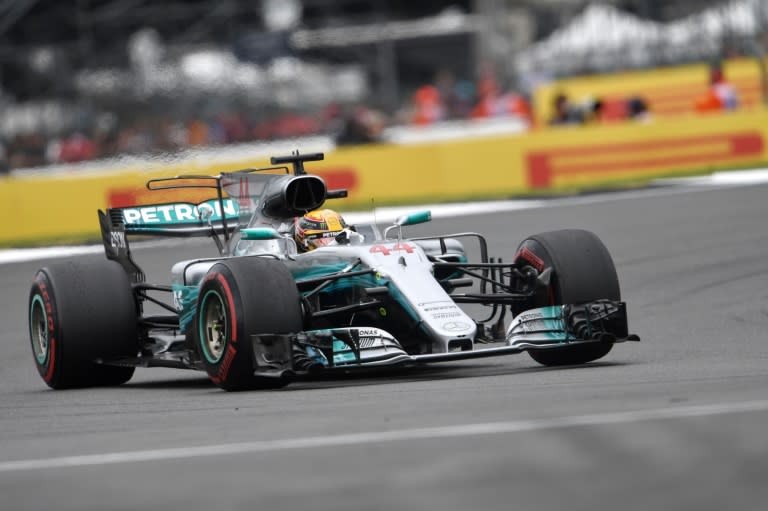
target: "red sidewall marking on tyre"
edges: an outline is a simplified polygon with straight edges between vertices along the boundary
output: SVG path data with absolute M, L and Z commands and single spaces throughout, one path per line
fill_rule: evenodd
M 56 344 L 55 340 L 52 336 L 49 341 L 49 364 L 46 373 L 43 377 L 44 381 L 49 382 L 52 380 L 55 367 Z
M 42 279 L 37 279 L 36 282 L 40 290 L 40 294 L 44 303 L 47 320 L 47 327 L 49 335 L 48 346 L 47 368 L 43 378 L 46 383 L 50 383 L 52 381 L 56 363 L 56 344 L 55 333 L 56 325 L 54 317 L 54 308 L 51 296 L 45 283 Z
M 219 367 L 217 374 L 211 378 L 212 382 L 218 385 L 226 379 L 237 351 L 230 343 L 227 347 L 226 353 Z
M 527 247 L 522 247 L 515 256 L 515 260 L 519 258 L 523 259 L 532 265 L 537 271 L 541 272 L 545 269 L 545 264 L 543 260 Z
M 226 296 L 230 312 L 231 328 L 231 341 L 233 344 L 237 342 L 237 325 L 236 327 L 237 320 L 235 312 L 234 301 L 230 286 L 223 275 L 219 273 L 214 277 L 218 280 L 222 287 Z

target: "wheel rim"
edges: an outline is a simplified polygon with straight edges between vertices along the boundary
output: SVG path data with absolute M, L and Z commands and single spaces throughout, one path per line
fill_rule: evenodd
M 50 344 L 49 346 L 48 318 L 43 301 L 40 295 L 35 295 L 32 300 L 30 310 L 30 333 L 32 346 L 35 357 L 37 361 L 40 365 L 44 365 L 48 360 Z
M 222 298 L 216 291 L 209 291 L 203 298 L 199 320 L 199 333 L 202 350 L 204 355 L 208 362 L 214 364 L 220 361 L 224 353 L 226 345 L 228 332 L 227 329 L 227 315 Z

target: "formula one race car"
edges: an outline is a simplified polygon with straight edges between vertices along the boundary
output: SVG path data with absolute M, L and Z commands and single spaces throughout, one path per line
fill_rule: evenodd
M 224 173 L 218 176 L 182 176 L 148 181 L 149 190 L 210 189 L 214 198 L 200 203 L 179 202 L 110 209 L 98 212 L 106 255 L 103 261 L 72 260 L 47 266 L 36 273 L 29 296 L 29 328 L 35 363 L 44 381 L 53 389 L 120 384 L 130 380 L 136 367 L 167 367 L 204 370 L 215 384 L 227 390 L 276 388 L 286 385 L 294 375 L 360 368 L 407 365 L 527 352 L 535 361 L 548 366 L 582 364 L 604 357 L 617 342 L 640 340 L 628 332 L 626 311 L 612 259 L 602 242 L 592 232 L 562 229 L 525 238 L 509 262 L 488 256 L 487 240 L 476 232 L 404 239 L 403 227 L 431 220 L 428 211 L 401 217 L 381 233 L 376 225 L 360 225 L 343 231 L 329 245 L 301 254 L 291 234 L 295 218 L 321 207 L 326 200 L 346 197 L 346 190 L 328 190 L 322 178 L 305 173 L 304 162 L 323 159 L 323 154 L 295 155 L 272 158 L 272 167 Z M 219 248 L 220 258 L 184 260 L 173 265 L 170 285 L 150 284 L 130 253 L 129 236 L 210 236 Z M 466 242 L 476 244 L 480 262 L 468 262 Z M 462 308 L 466 304 L 483 311 L 484 318 L 476 319 Z

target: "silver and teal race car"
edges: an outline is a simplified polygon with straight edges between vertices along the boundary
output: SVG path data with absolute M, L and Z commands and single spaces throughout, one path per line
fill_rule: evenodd
M 292 155 L 272 158 L 272 167 L 205 176 L 182 176 L 148 181 L 148 190 L 210 189 L 212 199 L 199 203 L 180 202 L 110 209 L 98 212 L 106 260 L 71 260 L 44 267 L 35 274 L 29 298 L 29 328 L 34 359 L 42 379 L 53 389 L 122 384 L 131 378 L 136 367 L 170 367 L 205 371 L 215 384 L 226 390 L 277 388 L 299 375 L 525 353 L 546 366 L 582 364 L 604 357 L 617 342 L 640 340 L 628 332 L 625 302 L 621 301 L 617 275 L 609 251 L 594 234 L 581 230 L 561 230 L 528 236 L 507 259 L 489 257 L 486 238 L 470 232 L 412 238 L 404 236 L 406 226 L 430 221 L 429 211 L 403 216 L 381 232 L 376 224 L 358 225 L 337 236 L 334 244 L 301 254 L 291 234 L 294 218 L 321 207 L 327 200 L 346 197 L 345 190 L 328 190 L 322 178 L 305 173 L 304 162 L 323 159 L 323 154 Z M 131 254 L 129 237 L 158 235 L 175 237 L 208 236 L 217 244 L 220 257 L 182 260 L 172 267 L 170 284 L 150 284 Z M 478 254 L 479 261 L 469 262 L 470 253 Z

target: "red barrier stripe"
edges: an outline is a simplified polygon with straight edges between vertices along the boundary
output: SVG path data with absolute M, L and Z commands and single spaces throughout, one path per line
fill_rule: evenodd
M 352 168 L 327 168 L 320 170 L 310 172 L 319 176 L 326 182 L 326 185 L 329 190 L 340 189 L 346 189 L 353 192 L 358 186 L 358 182 L 356 169 Z
M 551 187 L 555 175 L 571 175 L 614 172 L 643 169 L 658 170 L 667 167 L 729 161 L 747 156 L 757 156 L 763 153 L 764 143 L 762 135 L 757 132 L 712 135 L 671 139 L 658 139 L 645 141 L 563 148 L 544 151 L 536 151 L 526 154 L 529 186 L 536 188 Z M 694 150 L 724 142 L 729 142 L 729 150 L 720 154 L 709 152 L 702 154 L 695 153 L 676 155 L 649 157 L 640 155 L 636 158 L 619 160 L 557 165 L 553 162 L 554 158 L 565 156 L 587 156 L 624 155 L 635 152 L 687 148 Z

